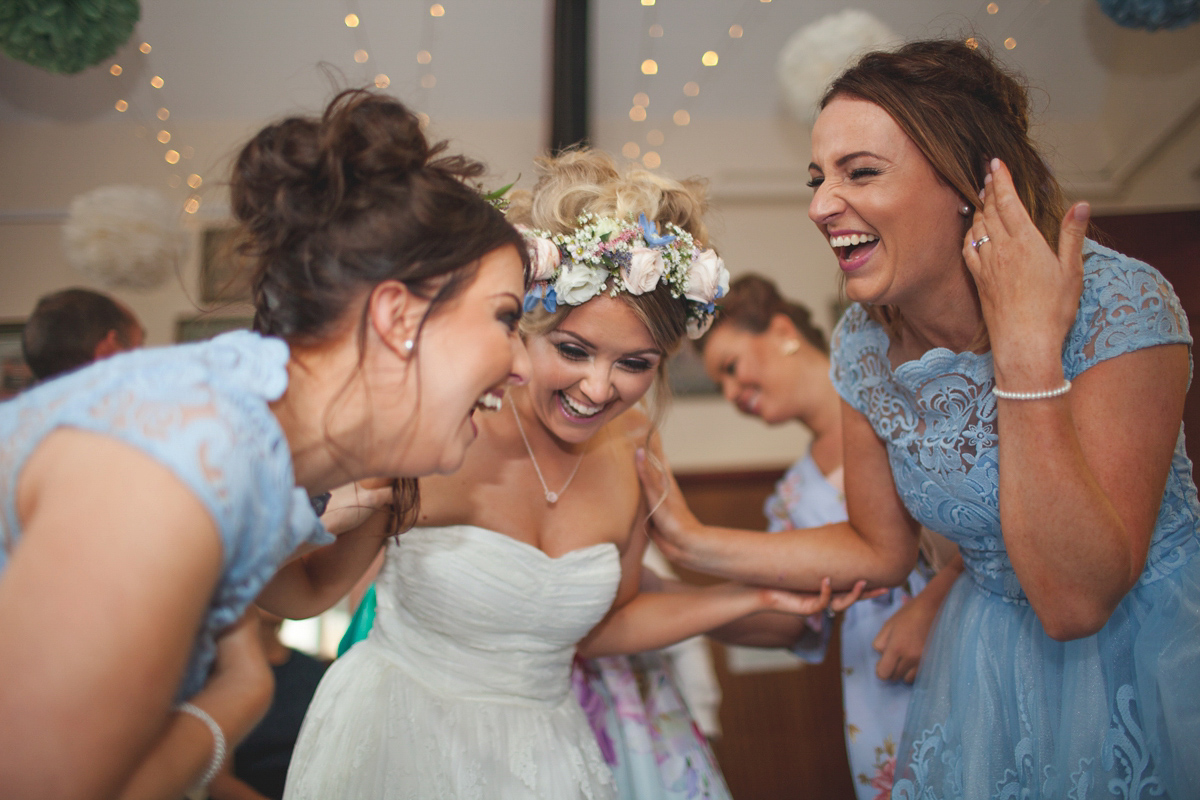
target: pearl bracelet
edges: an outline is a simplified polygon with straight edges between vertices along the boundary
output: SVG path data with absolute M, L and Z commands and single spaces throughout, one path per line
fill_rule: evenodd
M 207 712 L 191 703 L 185 702 L 176 706 L 176 711 L 189 714 L 197 718 L 207 726 L 212 734 L 214 740 L 214 744 L 212 756 L 204 773 L 195 785 L 195 788 L 208 786 L 218 773 L 225 759 L 226 751 L 226 742 L 225 737 L 219 725 Z
M 993 394 L 999 398 L 1009 400 L 1037 400 L 1057 397 L 1066 394 L 1071 388 L 1072 384 L 1070 380 L 1065 380 L 1063 385 L 1055 389 L 1047 390 L 1024 392 L 1011 392 L 1002 390 L 997 387 L 993 387 Z

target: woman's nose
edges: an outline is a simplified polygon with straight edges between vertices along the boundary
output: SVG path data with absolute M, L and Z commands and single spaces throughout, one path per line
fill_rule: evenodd
M 609 401 L 612 395 L 611 371 L 608 366 L 597 362 L 593 362 L 580 382 L 580 390 L 589 401 L 597 405 L 601 405 Z
M 522 385 L 527 382 L 531 369 L 531 361 L 522 336 L 514 335 L 512 339 L 512 364 L 508 380 L 509 385 Z
M 812 221 L 818 225 L 826 224 L 829 220 L 843 209 L 844 204 L 839 194 L 831 183 L 827 181 L 816 187 L 814 194 L 809 206 L 808 215 Z

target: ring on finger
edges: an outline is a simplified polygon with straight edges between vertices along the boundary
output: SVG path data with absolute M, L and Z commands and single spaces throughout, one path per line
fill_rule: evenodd
M 984 244 L 990 241 L 990 235 L 985 234 L 976 240 L 972 240 L 971 245 L 976 251 Z

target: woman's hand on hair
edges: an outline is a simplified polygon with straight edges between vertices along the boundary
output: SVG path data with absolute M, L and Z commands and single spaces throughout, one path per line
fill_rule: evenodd
M 993 350 L 997 384 L 1010 391 L 1051 390 L 1062 383 L 1061 348 L 1077 313 L 1083 283 L 1082 251 L 1090 209 L 1086 203 L 1075 204 L 1063 217 L 1056 254 L 1034 224 L 1018 195 L 1006 165 L 994 158 L 985 182 L 982 207 L 978 209 L 964 240 L 962 253 L 978 289 L 982 311 Z
M 333 490 L 325 510 L 320 519 L 327 531 L 336 536 L 356 529 L 379 510 L 392 510 L 394 481 L 390 479 L 365 479 L 360 481 L 348 484 Z

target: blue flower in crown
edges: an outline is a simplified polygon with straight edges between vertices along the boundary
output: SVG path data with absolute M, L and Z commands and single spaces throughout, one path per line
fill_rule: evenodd
M 639 215 L 639 224 L 642 230 L 642 236 L 647 245 L 651 247 L 663 247 L 673 242 L 678 238 L 674 235 L 667 235 L 659 236 L 656 224 L 648 220 L 644 212 Z
M 524 300 L 524 311 L 527 313 L 532 311 L 538 306 L 539 299 L 547 312 L 554 313 L 557 308 L 557 296 L 554 287 L 546 283 L 537 283 L 526 294 Z

